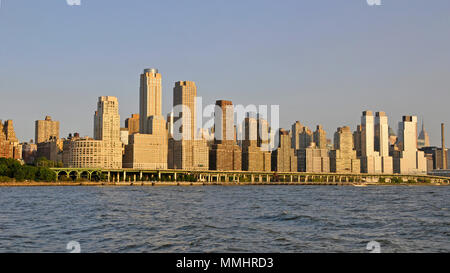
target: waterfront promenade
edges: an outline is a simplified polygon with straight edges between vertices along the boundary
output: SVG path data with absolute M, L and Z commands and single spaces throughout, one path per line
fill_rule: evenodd
M 419 175 L 381 174 L 361 174 L 339 173 L 312 173 L 290 172 L 256 172 L 234 171 L 210 171 L 206 170 L 202 171 L 178 170 L 144 170 L 124 169 L 112 170 L 90 169 L 58 168 L 51 169 L 56 173 L 58 181 L 62 182 L 67 181 L 75 181 L 79 180 L 100 182 L 120 184 L 124 182 L 128 184 L 141 182 L 145 184 L 149 183 L 162 182 L 165 186 L 169 182 L 186 182 L 204 184 L 256 184 L 260 185 L 267 184 L 271 185 L 280 183 L 292 185 L 299 184 L 329 184 L 334 185 L 343 183 L 347 184 L 356 183 L 422 183 L 447 184 L 450 182 L 450 178 L 437 176 Z

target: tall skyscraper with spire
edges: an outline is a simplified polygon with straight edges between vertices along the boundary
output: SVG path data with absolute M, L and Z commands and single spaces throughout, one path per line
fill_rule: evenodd
M 430 138 L 428 134 L 425 129 L 424 121 L 422 121 L 422 128 L 418 138 L 418 147 L 419 149 L 425 147 L 429 147 L 430 145 Z

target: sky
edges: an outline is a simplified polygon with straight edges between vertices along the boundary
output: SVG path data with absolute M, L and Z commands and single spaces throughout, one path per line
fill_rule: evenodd
M 364 110 L 385 111 L 392 127 L 396 128 L 403 115 L 418 115 L 420 126 L 423 118 L 433 146 L 440 144 L 440 123 L 450 125 L 450 0 L 382 0 L 382 6 L 369 6 L 365 0 L 163 0 L 81 0 L 81 6 L 68 6 L 65 0 L 2 0 L 0 10 L 0 120 L 13 119 L 17 135 L 22 142 L 34 139 L 34 121 L 49 115 L 61 123 L 61 138 L 78 131 L 83 136 L 93 136 L 93 116 L 99 96 L 118 96 L 122 125 L 127 117 L 139 111 L 139 76 L 145 68 L 158 68 L 163 78 L 163 112 L 165 116 L 172 108 L 174 82 L 182 80 L 195 81 L 205 105 L 220 99 L 232 100 L 234 104 L 280 105 L 280 125 L 288 130 L 297 119 L 313 129 L 321 123 L 331 139 L 338 126 L 349 125 L 354 131 Z

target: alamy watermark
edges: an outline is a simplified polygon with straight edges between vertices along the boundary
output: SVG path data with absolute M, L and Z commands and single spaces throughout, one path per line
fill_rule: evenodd
M 367 4 L 370 6 L 378 6 L 382 5 L 381 0 L 367 0 Z
M 193 114 L 190 106 L 181 104 L 173 107 L 170 115 L 171 117 L 169 132 L 172 138 L 177 141 L 188 140 L 200 140 L 237 141 L 238 143 L 244 141 L 257 141 L 261 150 L 270 151 L 278 148 L 278 139 L 277 135 L 280 122 L 280 118 L 279 105 L 233 105 L 227 101 L 222 101 L 222 103 L 203 106 L 203 102 L 201 97 L 196 97 L 194 102 L 196 111 Z
M 75 241 L 71 241 L 69 242 L 68 242 L 66 246 L 66 250 L 70 251 L 68 252 L 71 253 L 81 253 L 81 246 L 79 242 Z
M 367 250 L 371 252 L 369 253 L 381 253 L 381 244 L 379 242 L 375 241 L 372 241 L 368 243 L 366 247 Z
M 81 4 L 81 0 L 65 0 L 67 4 L 67 5 L 72 6 L 80 6 Z M 2 1 L 4 0 L 0 0 L 0 9 L 2 5 Z
M 67 5 L 72 6 L 80 6 L 81 4 L 81 0 L 65 0 L 67 4 Z M 378 6 L 382 5 L 381 0 L 366 0 L 367 4 L 370 6 Z M 1 8 L 3 0 L 0 0 L 0 8 Z

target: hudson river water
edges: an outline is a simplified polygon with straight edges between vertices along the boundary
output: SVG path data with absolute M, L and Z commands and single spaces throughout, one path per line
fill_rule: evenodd
M 380 186 L 360 188 L 356 187 L 312 186 L 264 186 L 230 187 L 68 187 L 0 188 L 0 252 L 67 252 L 66 247 L 69 241 L 80 242 L 82 252 L 366 252 L 367 242 L 376 241 L 381 245 L 381 252 L 450 252 L 450 187 L 434 187 Z

